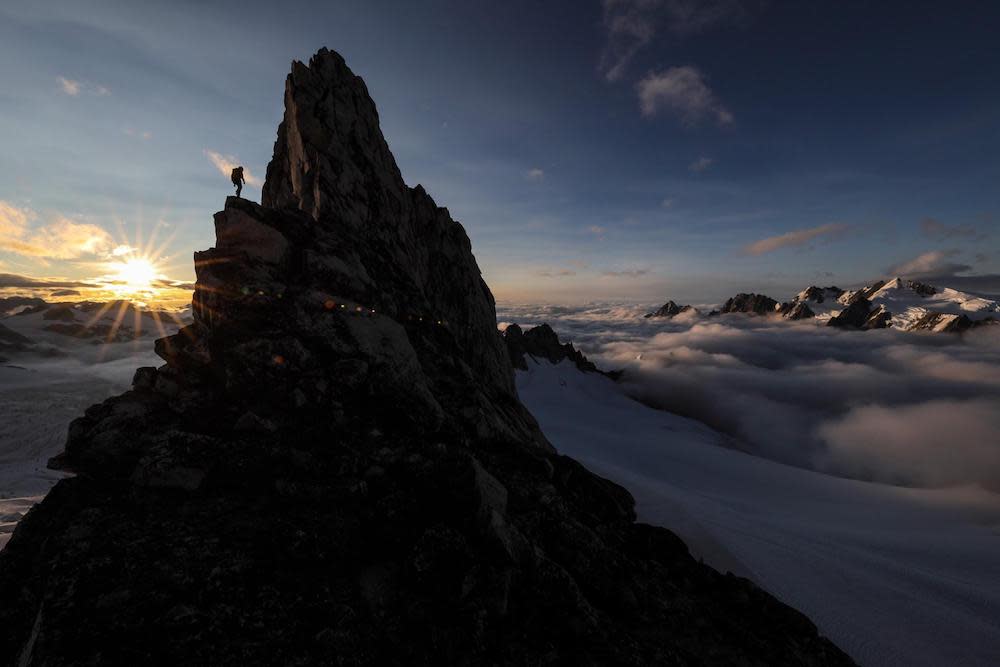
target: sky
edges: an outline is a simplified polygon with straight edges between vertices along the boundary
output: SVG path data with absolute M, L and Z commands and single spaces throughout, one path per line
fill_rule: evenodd
M 338 51 L 366 82 L 379 110 L 384 134 L 409 185 L 420 184 L 466 228 L 484 276 L 499 300 L 547 303 L 602 301 L 712 303 L 744 290 L 784 299 L 811 284 L 851 286 L 896 273 L 983 293 L 1000 293 L 1000 51 L 995 46 L 1000 4 L 706 0 L 441 1 L 207 2 L 90 2 L 54 1 L 0 3 L 0 290 L 50 292 L 112 283 L 124 259 L 152 258 L 159 282 L 181 300 L 194 277 L 191 253 L 214 244 L 212 217 L 232 191 L 227 169 L 237 162 L 249 170 L 244 196 L 257 200 L 282 110 L 283 83 L 292 59 L 305 60 L 322 45 Z

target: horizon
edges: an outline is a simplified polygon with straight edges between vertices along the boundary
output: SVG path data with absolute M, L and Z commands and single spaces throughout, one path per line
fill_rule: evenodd
M 322 45 L 338 51 L 366 82 L 381 116 L 383 132 L 408 185 L 422 184 L 468 231 L 482 273 L 498 301 L 510 303 L 717 303 L 737 292 L 756 291 L 782 300 L 813 284 L 852 287 L 897 274 L 983 294 L 1000 293 L 1000 257 L 996 235 L 1000 95 L 991 84 L 1000 67 L 984 12 L 949 7 L 934 23 L 922 20 L 926 4 L 846 9 L 830 2 L 806 8 L 721 0 L 699 4 L 609 1 L 570 6 L 448 7 L 445 2 L 403 11 L 386 1 L 358 7 L 303 6 L 280 22 L 265 2 L 171 9 L 170 5 L 82 8 L 68 2 L 0 10 L 0 67 L 10 84 L 0 99 L 7 148 L 0 164 L 11 177 L 0 183 L 0 294 L 73 290 L 88 298 L 122 298 L 182 306 L 194 277 L 191 252 L 212 246 L 212 217 L 232 190 L 226 173 L 236 162 L 247 167 L 246 198 L 257 200 L 281 113 L 283 83 L 291 60 L 306 61 Z M 235 52 L 211 41 L 218 30 L 248 49 Z M 229 12 L 252 18 L 233 24 Z

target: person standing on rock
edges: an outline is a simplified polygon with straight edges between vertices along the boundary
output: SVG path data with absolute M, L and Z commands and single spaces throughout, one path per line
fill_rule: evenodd
M 245 183 L 244 172 L 244 168 L 241 166 L 237 166 L 232 170 L 231 177 L 232 182 L 236 188 L 236 197 L 240 199 L 243 184 Z

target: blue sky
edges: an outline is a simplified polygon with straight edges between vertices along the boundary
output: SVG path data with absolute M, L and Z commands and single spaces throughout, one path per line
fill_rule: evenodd
M 362 2 L 8 2 L 0 11 L 0 274 L 80 281 L 101 273 L 116 247 L 153 248 L 167 277 L 192 280 L 191 252 L 213 244 L 212 217 L 232 187 L 210 158 L 231 156 L 262 178 L 282 112 L 283 81 L 292 59 L 306 59 L 322 45 L 337 50 L 366 81 L 380 112 L 384 132 L 409 185 L 420 183 L 466 227 L 485 277 L 499 299 L 559 302 L 617 299 L 703 303 L 722 299 L 738 290 L 757 290 L 783 299 L 811 283 L 850 285 L 897 271 L 916 277 L 962 275 L 961 285 L 993 290 L 1000 272 L 1000 85 L 1000 51 L 995 46 L 1000 7 L 989 3 L 742 2 L 737 0 L 575 0 L 571 2 Z M 259 187 L 248 186 L 245 195 L 259 199 Z

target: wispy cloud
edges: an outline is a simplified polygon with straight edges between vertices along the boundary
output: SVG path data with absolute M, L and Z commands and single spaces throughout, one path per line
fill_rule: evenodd
M 75 97 L 81 94 L 88 94 L 102 96 L 109 95 L 111 91 L 105 86 L 78 80 L 71 79 L 61 76 L 57 76 L 57 82 L 62 93 Z
M 71 280 L 59 278 L 35 278 L 21 275 L 1 273 L 0 276 L 0 288 L 65 288 L 94 287 L 93 283 L 75 280 Z
M 784 248 L 789 247 L 801 246 L 815 239 L 823 237 L 833 237 L 841 234 L 848 230 L 851 226 L 841 223 L 830 223 L 823 225 L 806 229 L 795 230 L 779 235 L 759 240 L 749 244 L 743 248 L 745 254 L 757 256 Z
M 623 77 L 635 56 L 661 33 L 666 33 L 676 38 L 701 32 L 715 25 L 740 18 L 746 14 L 739 0 L 603 0 L 603 21 L 607 33 L 606 44 L 601 57 L 599 69 L 607 81 L 616 81 Z
M 732 123 L 734 119 L 732 114 L 720 101 L 705 81 L 700 71 L 692 66 L 671 67 L 664 71 L 651 73 L 638 82 L 637 89 L 641 113 L 646 116 L 652 116 L 665 111 L 678 116 L 685 125 L 695 125 L 706 119 L 714 119 L 720 126 Z
M 233 169 L 241 164 L 238 158 L 234 156 L 222 154 L 213 150 L 205 149 L 203 152 L 222 175 L 229 178 Z M 248 168 L 244 166 L 244 177 L 247 184 L 258 188 L 262 185 L 261 181 L 252 174 Z
M 558 270 L 539 270 L 534 274 L 540 277 L 549 278 L 576 276 L 576 271 L 568 269 L 560 269 Z
M 694 173 L 700 173 L 706 170 L 714 163 L 714 159 L 706 156 L 701 156 L 690 164 L 688 170 Z
M 114 247 L 111 235 L 101 227 L 86 223 L 78 223 L 64 217 L 58 217 L 48 224 L 32 229 L 28 225 L 37 215 L 29 209 L 17 207 L 0 200 L 0 249 L 26 256 L 51 259 L 74 259 L 87 255 L 98 255 L 106 253 Z
M 958 239 L 981 240 L 988 235 L 976 227 L 968 224 L 950 225 L 941 222 L 933 218 L 926 218 L 920 222 L 920 228 L 924 235 L 930 238 L 941 240 L 946 239 Z
M 614 278 L 635 278 L 651 274 L 652 270 L 643 268 L 643 269 L 612 271 L 606 271 L 601 274 L 603 277 Z
M 133 128 L 127 127 L 122 131 L 128 136 L 138 138 L 145 140 L 151 139 L 153 135 L 150 131 L 143 131 L 137 130 Z
M 545 178 L 545 172 L 543 169 L 535 167 L 526 171 L 524 175 L 526 179 L 535 182 L 542 182 Z
M 972 269 L 971 265 L 953 261 L 949 259 L 961 253 L 956 249 L 937 250 L 924 253 L 910 260 L 894 265 L 887 270 L 888 274 L 915 278 L 933 276 L 951 275 L 968 271 Z
M 608 231 L 604 227 L 594 224 L 596 225 L 591 225 L 586 228 L 587 232 L 595 236 L 602 236 Z

